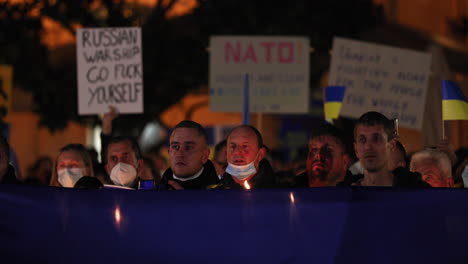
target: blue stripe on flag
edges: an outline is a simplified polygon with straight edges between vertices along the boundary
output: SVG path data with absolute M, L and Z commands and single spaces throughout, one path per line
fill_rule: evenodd
M 346 87 L 342 86 L 329 86 L 325 88 L 325 102 L 333 102 L 331 101 L 338 102 L 342 102 L 344 96 L 345 90 Z
M 443 80 L 442 82 L 443 100 L 459 100 L 467 102 L 462 92 L 461 91 L 460 87 L 454 82 L 446 80 Z

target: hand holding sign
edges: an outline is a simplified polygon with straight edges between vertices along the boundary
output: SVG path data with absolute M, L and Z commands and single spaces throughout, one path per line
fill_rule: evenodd
M 105 135 L 111 135 L 112 133 L 112 123 L 115 118 L 118 117 L 119 113 L 117 109 L 113 106 L 109 106 L 109 112 L 107 112 L 103 115 L 102 120 L 102 133 Z

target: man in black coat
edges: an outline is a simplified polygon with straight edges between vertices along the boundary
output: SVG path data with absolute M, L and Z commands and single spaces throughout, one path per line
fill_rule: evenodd
M 178 190 L 185 189 L 206 189 L 207 187 L 218 183 L 219 179 L 213 164 L 209 159 L 210 150 L 208 147 L 208 137 L 204 128 L 199 124 L 193 121 L 185 120 L 176 125 L 170 137 L 169 155 L 170 157 L 170 168 L 164 172 L 161 182 L 162 185 L 166 185 L 170 189 L 174 189 Z
M 222 188 L 227 189 L 239 189 L 243 188 L 247 189 L 276 187 L 273 171 L 268 161 L 264 159 L 266 152 L 261 134 L 255 127 L 247 125 L 240 125 L 242 126 L 235 127 L 229 134 L 227 138 L 227 151 L 226 149 L 228 165 L 222 181 Z

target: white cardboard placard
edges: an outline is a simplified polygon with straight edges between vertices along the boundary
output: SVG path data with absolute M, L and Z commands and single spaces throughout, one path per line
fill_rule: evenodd
M 336 85 L 345 86 L 346 90 L 343 100 L 340 116 L 356 118 L 369 111 L 377 111 L 392 119 L 397 118 L 400 126 L 420 130 L 423 124 L 425 99 L 430 75 L 431 55 L 427 53 L 398 48 L 335 37 L 333 44 L 332 58 L 330 68 L 329 85 Z
M 210 110 L 217 112 L 242 112 L 244 79 L 247 73 L 249 77 L 249 104 L 250 112 L 277 113 L 307 113 L 309 108 L 309 40 L 304 37 L 258 37 L 236 36 L 215 36 L 210 38 L 210 73 L 209 77 L 210 97 Z
M 141 28 L 125 27 L 123 28 L 82 28 L 77 31 L 77 55 L 78 87 L 78 111 L 80 115 L 98 114 L 109 111 L 107 106 L 112 105 L 116 107 L 120 113 L 143 113 L 143 80 Z

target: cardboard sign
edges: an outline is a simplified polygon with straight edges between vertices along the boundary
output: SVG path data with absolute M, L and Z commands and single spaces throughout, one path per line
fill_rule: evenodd
M 245 76 L 248 75 L 249 95 L 249 107 L 251 112 L 282 113 L 303 113 L 308 112 L 309 106 L 309 43 L 307 38 L 297 37 L 252 37 L 230 36 L 217 36 L 210 39 L 210 110 L 217 112 L 242 112 L 243 91 Z
M 367 111 L 377 111 L 392 119 L 397 118 L 400 126 L 420 130 L 423 124 L 425 100 L 430 73 L 431 55 L 420 52 L 340 38 L 334 39 L 329 81 L 329 85 L 346 86 L 346 90 L 340 114 L 342 116 L 357 118 Z
M 142 57 L 141 32 L 141 28 L 84 28 L 77 31 L 78 94 L 78 108 L 80 115 L 97 114 L 107 112 L 109 104 L 115 106 L 120 113 L 139 113 L 143 112 L 143 80 Z

